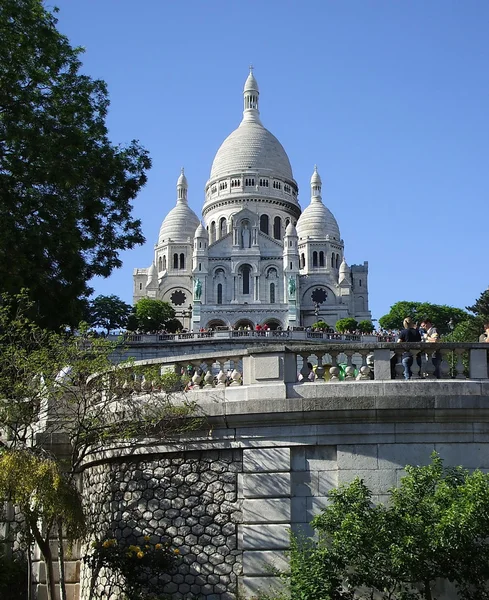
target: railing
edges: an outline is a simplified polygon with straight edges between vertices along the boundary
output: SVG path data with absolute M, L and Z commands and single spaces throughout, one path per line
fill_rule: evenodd
M 305 384 L 317 384 L 401 380 L 405 379 L 406 365 L 410 363 L 410 381 L 461 380 L 488 380 L 489 344 L 471 343 L 417 343 L 413 344 L 395 343 L 357 343 L 353 341 L 343 340 L 311 345 L 290 341 L 285 345 L 256 346 L 233 351 L 209 352 L 139 361 L 138 365 L 155 364 L 185 376 L 189 389 L 220 388 L 242 385 L 262 385 L 266 383 Z
M 256 338 L 267 341 L 269 340 L 286 339 L 299 341 L 304 340 L 315 340 L 320 341 L 325 340 L 335 342 L 387 342 L 396 341 L 390 336 L 348 334 L 332 333 L 308 330 L 304 328 L 295 328 L 291 330 L 239 330 L 217 329 L 212 331 L 157 334 L 126 334 L 122 336 L 125 342 L 131 344 L 165 344 L 186 341 L 209 339 L 229 339 L 234 340 L 244 338 Z M 120 336 L 110 335 L 109 339 L 119 339 Z

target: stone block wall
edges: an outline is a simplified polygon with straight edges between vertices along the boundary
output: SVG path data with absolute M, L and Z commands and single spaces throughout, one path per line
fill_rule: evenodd
M 143 536 L 148 535 L 155 541 L 169 541 L 180 550 L 181 559 L 177 573 L 162 577 L 162 592 L 168 593 L 173 600 L 205 599 L 210 600 L 236 600 L 238 574 L 242 571 L 241 552 L 238 548 L 237 525 L 242 519 L 241 500 L 238 496 L 238 475 L 242 470 L 242 452 L 238 450 L 210 450 L 130 459 L 105 463 L 88 469 L 84 475 L 83 490 L 90 516 L 89 520 L 97 539 L 113 538 L 126 540 L 130 543 L 144 544 Z M 117 584 L 108 574 L 100 572 L 95 585 L 96 592 L 93 598 L 107 598 L 119 600 L 120 594 Z M 82 600 L 88 600 L 91 575 L 85 565 L 82 578 Z

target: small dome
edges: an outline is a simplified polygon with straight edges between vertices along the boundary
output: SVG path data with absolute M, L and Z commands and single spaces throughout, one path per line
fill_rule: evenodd
M 331 212 L 322 202 L 318 197 L 314 197 L 308 207 L 304 210 L 297 223 L 297 234 L 300 240 L 304 240 L 309 237 L 313 239 L 325 239 L 328 234 L 330 239 L 341 240 L 338 224 L 335 218 Z
M 259 92 L 259 88 L 256 80 L 253 74 L 253 72 L 250 68 L 250 72 L 246 80 L 244 87 L 243 92 L 252 91 L 254 91 Z
M 296 228 L 293 224 L 292 221 L 290 221 L 286 228 L 285 235 L 288 236 L 297 236 L 297 233 Z
M 186 243 L 193 240 L 195 232 L 200 223 L 199 219 L 185 201 L 178 201 L 176 205 L 168 214 L 163 221 L 159 233 L 158 244 L 166 243 L 171 238 L 172 241 L 179 243 Z
M 342 274 L 346 274 L 351 272 L 351 270 L 347 263 L 345 259 L 344 256 L 341 264 L 339 268 L 339 273 Z
M 322 183 L 322 181 L 317 169 L 317 165 L 315 165 L 313 174 L 311 177 L 310 184 L 313 185 L 321 185 Z
M 203 225 L 201 221 L 196 229 L 194 237 L 196 238 L 205 237 L 203 238 L 208 238 L 208 233 L 206 229 Z
M 182 167 L 180 176 L 179 177 L 177 181 L 177 186 L 183 186 L 188 187 L 188 184 L 187 179 L 184 172 L 184 168 Z

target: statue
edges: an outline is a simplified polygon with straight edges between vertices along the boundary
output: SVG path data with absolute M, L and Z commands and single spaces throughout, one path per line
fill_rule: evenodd
M 250 246 L 250 233 L 247 222 L 245 223 L 242 230 L 242 247 L 245 248 L 249 248 Z
M 295 296 L 296 290 L 296 279 L 294 276 L 290 276 L 288 282 L 288 288 L 289 294 L 291 297 Z
M 196 279 L 194 285 L 194 296 L 195 300 L 200 300 L 202 292 L 202 284 L 200 280 L 201 279 Z

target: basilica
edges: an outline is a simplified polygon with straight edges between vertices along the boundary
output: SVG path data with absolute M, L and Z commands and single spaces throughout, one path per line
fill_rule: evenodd
M 350 316 L 360 321 L 371 318 L 368 306 L 368 263 L 349 266 L 345 260 L 344 245 L 336 218 L 323 202 L 321 178 L 315 166 L 310 182 L 310 202 L 302 212 L 298 198 L 298 189 L 287 154 L 277 138 L 263 126 L 260 118 L 258 85 L 251 68 L 244 87 L 244 107 L 242 122 L 224 141 L 215 156 L 207 183 L 201 221 L 188 205 L 188 182 L 183 170 L 178 178 L 176 204 L 163 220 L 151 265 L 134 271 L 134 303 L 146 296 L 171 303 L 184 327 L 194 331 L 219 327 L 244 328 L 268 325 L 271 330 L 309 326 L 320 319 L 333 328 L 338 320 Z

